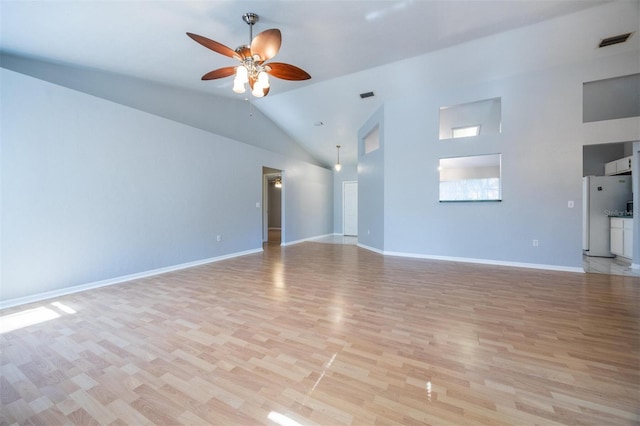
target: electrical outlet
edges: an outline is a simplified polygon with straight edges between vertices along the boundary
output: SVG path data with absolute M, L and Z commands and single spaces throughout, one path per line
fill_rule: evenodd
M 569 202 L 568 200 L 568 208 L 574 208 L 574 201 L 570 200 Z
M 222 239 L 222 236 L 221 235 L 217 235 L 217 240 L 219 243 Z
M 538 247 L 539 245 L 539 241 L 536 239 L 533 240 L 533 245 L 534 247 Z

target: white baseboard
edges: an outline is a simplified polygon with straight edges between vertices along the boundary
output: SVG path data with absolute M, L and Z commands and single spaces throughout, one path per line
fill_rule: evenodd
M 382 255 L 383 255 L 387 254 L 382 250 L 369 246 L 362 244 L 358 242 L 357 245 L 357 246 L 365 249 L 371 251 L 375 252 Z
M 548 270 L 565 272 L 584 273 L 584 269 L 581 267 L 574 267 L 555 265 L 539 264 L 520 262 L 503 261 L 484 259 L 444 256 L 419 254 L 399 252 L 385 251 L 381 250 L 358 243 L 358 246 L 384 255 L 411 258 L 438 260 L 460 262 L 512 267 L 536 269 Z
M 88 290 L 148 277 L 165 273 L 198 266 L 223 260 L 246 255 L 262 252 L 263 248 L 254 249 L 196 261 L 171 266 L 133 274 L 117 277 L 109 279 L 46 292 L 33 295 L 5 300 L 0 300 L 0 310 L 8 308 L 62 296 Z
M 202 265 L 236 257 L 263 252 L 262 248 L 228 254 L 222 256 L 195 261 L 128 275 L 42 293 L 34 295 L 5 300 L 0 300 L 0 310 L 8 308 L 53 298 L 88 290 L 121 283 L 183 269 Z M 412 258 L 439 260 L 482 264 L 548 270 L 556 271 L 584 273 L 584 269 L 580 267 L 573 267 L 553 265 L 516 262 L 458 257 L 431 255 L 386 251 L 358 243 L 358 247 L 383 255 Z M 280 244 L 286 246 L 340 234 L 327 234 Z M 640 268 L 640 264 L 633 264 L 631 268 Z
M 323 238 L 329 237 L 335 235 L 330 233 L 331 234 L 327 234 L 316 236 L 311 237 L 297 240 L 288 242 L 285 242 L 281 243 L 281 246 L 288 246 L 297 244 L 309 241 L 311 241 Z

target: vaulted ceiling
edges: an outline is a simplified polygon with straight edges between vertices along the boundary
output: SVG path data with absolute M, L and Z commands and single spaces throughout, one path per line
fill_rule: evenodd
M 393 96 L 394 83 L 406 77 L 400 74 L 389 74 L 384 66 L 508 31 L 521 29 L 587 10 L 609 2 L 596 0 L 511 0 L 432 1 L 414 0 L 386 1 L 111 1 L 2 1 L 0 5 L 1 25 L 0 52 L 137 77 L 222 97 L 241 99 L 247 96 L 232 92 L 232 78 L 201 82 L 200 77 L 210 70 L 237 64 L 234 60 L 204 48 L 186 36 L 186 31 L 200 34 L 233 48 L 249 42 L 249 27 L 240 18 L 246 12 L 256 12 L 261 18 L 254 28 L 254 35 L 268 28 L 279 28 L 282 33 L 282 46 L 274 61 L 291 63 L 311 73 L 312 80 L 296 82 L 271 79 L 272 88 L 268 97 L 250 101 L 322 163 L 329 165 L 335 160 L 335 145 L 342 144 L 341 156 L 344 162 L 355 161 L 357 129 L 388 98 Z M 576 35 L 560 28 L 555 36 L 569 38 Z M 362 100 L 359 93 L 373 91 L 376 96 Z M 615 35 L 594 33 L 593 38 Z

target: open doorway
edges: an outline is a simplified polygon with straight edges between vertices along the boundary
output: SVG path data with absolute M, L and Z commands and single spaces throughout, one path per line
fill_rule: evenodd
M 618 142 L 612 143 L 595 144 L 583 146 L 583 200 L 582 207 L 583 243 L 583 264 L 585 272 L 603 273 L 617 275 L 639 275 L 638 271 L 631 268 L 634 246 L 633 228 L 637 219 L 633 213 L 633 200 L 638 184 L 632 180 L 639 175 L 632 166 L 634 161 L 633 142 Z
M 263 167 L 263 242 L 272 245 L 280 245 L 284 239 L 284 228 L 283 211 L 282 207 L 284 198 L 283 194 L 284 188 L 284 174 L 282 170 L 265 167 Z

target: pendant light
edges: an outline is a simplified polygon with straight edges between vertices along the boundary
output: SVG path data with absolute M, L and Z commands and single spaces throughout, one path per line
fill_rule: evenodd
M 336 171 L 338 171 L 339 172 L 341 170 L 342 166 L 340 162 L 340 155 L 339 157 L 340 149 L 341 145 L 338 145 L 336 146 L 337 150 L 337 162 L 334 167 Z

